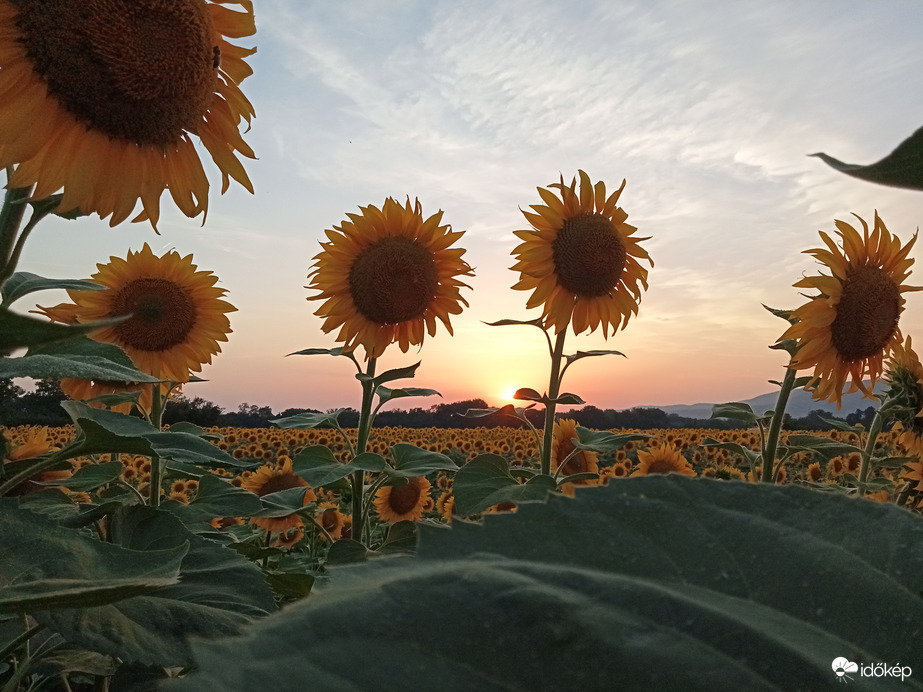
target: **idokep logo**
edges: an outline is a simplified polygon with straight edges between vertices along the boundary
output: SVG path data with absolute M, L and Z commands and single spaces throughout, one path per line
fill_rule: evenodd
M 899 678 L 903 681 L 912 674 L 911 666 L 903 666 L 899 664 L 891 665 L 882 662 L 860 665 L 843 657 L 838 657 L 832 661 L 832 668 L 839 682 L 847 682 L 855 678 L 848 673 L 858 673 L 860 677 L 875 678 L 891 677 Z

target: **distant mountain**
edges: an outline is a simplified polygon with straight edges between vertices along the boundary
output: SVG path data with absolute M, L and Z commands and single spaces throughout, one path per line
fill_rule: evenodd
M 860 391 L 842 396 L 842 405 L 838 411 L 835 404 L 814 400 L 809 392 L 799 389 L 791 392 L 786 412 L 795 418 L 804 417 L 814 410 L 821 409 L 836 417 L 842 418 L 858 409 L 863 411 L 870 406 L 877 407 L 878 401 L 864 397 Z M 713 403 L 698 403 L 663 406 L 649 406 L 680 416 L 697 419 L 707 419 L 711 417 Z M 778 391 L 764 394 L 741 401 L 750 405 L 754 412 L 759 415 L 774 408 L 778 397 Z M 875 389 L 876 394 L 882 393 L 884 388 L 880 382 Z

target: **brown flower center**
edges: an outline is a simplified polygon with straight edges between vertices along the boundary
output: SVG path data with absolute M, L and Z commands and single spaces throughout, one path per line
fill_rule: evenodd
M 667 457 L 663 457 L 654 459 L 648 468 L 648 474 L 667 474 L 673 472 L 678 472 L 680 469 L 679 465 L 672 459 Z
M 188 292 L 174 282 L 160 278 L 141 278 L 130 281 L 120 288 L 112 300 L 110 309 L 113 316 L 132 314 L 130 318 L 116 325 L 114 329 L 121 343 L 139 350 L 160 352 L 165 351 L 183 342 L 196 323 L 196 310 L 194 302 Z
M 392 236 L 377 241 L 361 251 L 353 263 L 349 275 L 350 292 L 357 310 L 370 321 L 380 324 L 394 324 L 409 320 L 421 318 L 437 293 L 439 282 L 439 277 L 432 253 L 418 242 L 402 236 Z
M 18 24 L 27 51 L 36 72 L 44 78 L 50 90 L 66 110 L 94 130 L 141 144 L 168 145 L 175 143 L 185 130 L 195 132 L 217 88 L 217 64 L 221 58 L 214 40 L 216 35 L 205 0 L 13 0 L 20 12 Z
M 836 316 L 831 327 L 832 342 L 842 360 L 851 361 L 870 358 L 881 353 L 897 331 L 901 305 L 899 288 L 883 269 L 872 266 L 868 266 L 850 272 L 845 281 L 841 298 L 836 308 Z
M 412 512 L 415 508 L 421 496 L 421 489 L 417 482 L 411 480 L 403 485 L 392 486 L 390 494 L 388 498 L 388 504 L 390 508 L 395 514 L 400 515 L 406 514 Z
M 298 476 L 291 473 L 282 473 L 273 475 L 254 491 L 260 497 L 273 493 L 294 488 L 307 486 L 306 482 Z
M 617 285 L 625 266 L 627 255 L 625 246 L 611 220 L 600 214 L 583 213 L 575 217 L 566 219 L 552 244 L 554 266 L 559 285 L 578 296 L 590 298 L 600 297 L 611 293 Z

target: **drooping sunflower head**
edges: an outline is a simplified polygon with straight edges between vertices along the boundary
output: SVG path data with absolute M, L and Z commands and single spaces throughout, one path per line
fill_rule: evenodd
M 424 219 L 419 200 L 412 207 L 409 198 L 404 206 L 389 197 L 380 210 L 374 206 L 361 207 L 361 214 L 347 214 L 348 220 L 325 232 L 330 242 L 320 243 L 323 249 L 315 258 L 308 288 L 320 293 L 307 299 L 324 301 L 315 314 L 324 318 L 322 328 L 325 333 L 339 329 L 337 338 L 349 351 L 361 345 L 369 359 L 380 356 L 389 344 L 396 342 L 405 353 L 411 345 L 422 345 L 426 331 L 433 337 L 439 318 L 451 335 L 450 315 L 459 314 L 466 303 L 459 290 L 468 286 L 457 277 L 473 275 L 473 270 L 462 258 L 466 250 L 450 247 L 464 232 L 453 232 L 448 225 L 441 225 L 442 211 Z
M 560 419 L 555 421 L 553 429 L 551 460 L 551 472 L 556 472 L 563 462 L 562 477 L 581 473 L 597 473 L 599 469 L 598 462 L 598 455 L 594 452 L 576 449 L 573 443 L 577 436 L 577 424 L 575 420 L 569 419 Z M 579 480 L 574 483 L 582 486 L 594 483 L 590 480 Z
M 419 521 L 423 516 L 431 487 L 430 482 L 424 477 L 413 477 L 407 479 L 406 484 L 386 486 L 377 491 L 373 501 L 379 517 L 383 522 L 394 523 L 405 520 L 414 521 Z
M 307 505 L 316 500 L 316 495 L 314 491 L 306 481 L 294 473 L 291 459 L 287 457 L 280 457 L 278 462 L 272 462 L 265 465 L 253 473 L 242 483 L 241 487 L 252 492 L 261 497 L 273 493 L 299 487 L 307 487 L 302 504 Z M 284 517 L 251 517 L 250 523 L 269 532 L 277 532 L 286 531 L 303 525 L 303 521 L 299 515 L 292 514 Z
M 225 342 L 231 330 L 226 314 L 237 309 L 222 299 L 227 290 L 215 286 L 219 278 L 209 271 L 198 271 L 191 254 L 183 257 L 173 250 L 157 257 L 146 243 L 141 251 L 127 253 L 127 258 L 110 257 L 110 263 L 97 265 L 98 271 L 89 279 L 107 290 L 68 290 L 73 303 L 40 310 L 54 320 L 84 323 L 131 315 L 129 319 L 94 331 L 89 335 L 96 340 L 115 344 L 125 350 L 138 369 L 156 377 L 177 382 L 189 382 L 190 372 L 198 372 L 221 350 L 218 342 Z
M 689 463 L 677 449 L 667 443 L 652 444 L 647 450 L 638 449 L 638 468 L 631 473 L 631 477 L 660 474 L 677 473 L 688 476 L 696 476 L 697 474 Z
M 256 51 L 226 41 L 255 34 L 252 0 L 236 0 L 242 11 L 225 8 L 233 0 L 0 0 L 0 168 L 19 164 L 9 183 L 10 187 L 36 186 L 33 196 L 38 199 L 63 191 L 59 210 L 110 215 L 113 226 L 130 217 L 139 198 L 144 209 L 135 220 L 149 220 L 156 229 L 160 197 L 167 188 L 181 211 L 191 218 L 206 211 L 209 183 L 190 135 L 197 135 L 222 173 L 224 193 L 232 177 L 252 192 L 252 186 L 237 156 L 255 157 L 238 132 L 242 119 L 249 123 L 255 111 L 237 85 L 253 72 L 244 59 Z
M 579 170 L 579 191 L 576 178 L 567 186 L 562 178 L 548 188 L 557 188 L 557 195 L 549 189 L 537 188 L 544 204 L 531 206 L 532 211 L 522 211 L 533 228 L 514 232 L 523 241 L 511 253 L 518 259 L 511 269 L 520 272 L 520 280 L 512 287 L 517 290 L 533 291 L 527 303 L 528 308 L 542 306 L 546 326 L 554 326 L 556 334 L 564 331 L 570 322 L 576 334 L 588 329 L 592 332 L 601 325 L 605 337 L 611 325 L 613 332 L 626 325 L 630 316 L 637 313 L 642 291 L 647 289 L 648 271 L 638 260 L 647 260 L 653 266 L 649 254 L 638 244 L 646 238 L 635 238 L 636 228 L 626 222 L 627 214 L 617 203 L 626 182 L 608 197 L 603 181 L 593 184 L 586 173 Z
M 898 405 L 891 411 L 900 423 L 902 430 L 898 438 L 900 443 L 908 452 L 923 457 L 923 367 L 918 356 L 912 348 L 912 340 L 909 335 L 905 341 L 894 346 L 883 377 L 888 383 L 887 398 Z
M 778 340 L 796 339 L 797 350 L 788 367 L 798 370 L 814 368 L 813 376 L 805 388 L 813 393 L 814 398 L 834 402 L 839 406 L 847 380 L 851 379 L 850 393 L 858 390 L 873 398 L 872 389 L 882 373 L 884 358 L 903 340 L 898 324 L 905 302 L 903 293 L 921 289 L 904 284 L 914 260 L 907 257 L 918 235 L 904 245 L 890 233 L 876 211 L 873 231 L 861 217 L 856 216 L 863 228 L 862 235 L 850 224 L 840 220 L 834 221 L 842 246 L 821 230 L 820 235 L 826 247 L 806 250 L 832 273 L 808 276 L 795 283 L 795 287 L 816 289 L 820 293 L 791 313 L 792 320 L 797 320 Z

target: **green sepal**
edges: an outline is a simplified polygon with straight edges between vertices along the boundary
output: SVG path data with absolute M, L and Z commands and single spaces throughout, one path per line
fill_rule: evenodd
M 790 356 L 794 357 L 798 349 L 798 344 L 797 340 L 789 339 L 785 339 L 769 346 L 770 349 L 777 350 L 785 350 Z
M 785 320 L 791 324 L 795 324 L 800 320 L 791 316 L 793 315 L 793 310 L 778 309 L 772 308 L 764 304 L 763 307 L 768 311 L 774 315 L 780 318 Z

